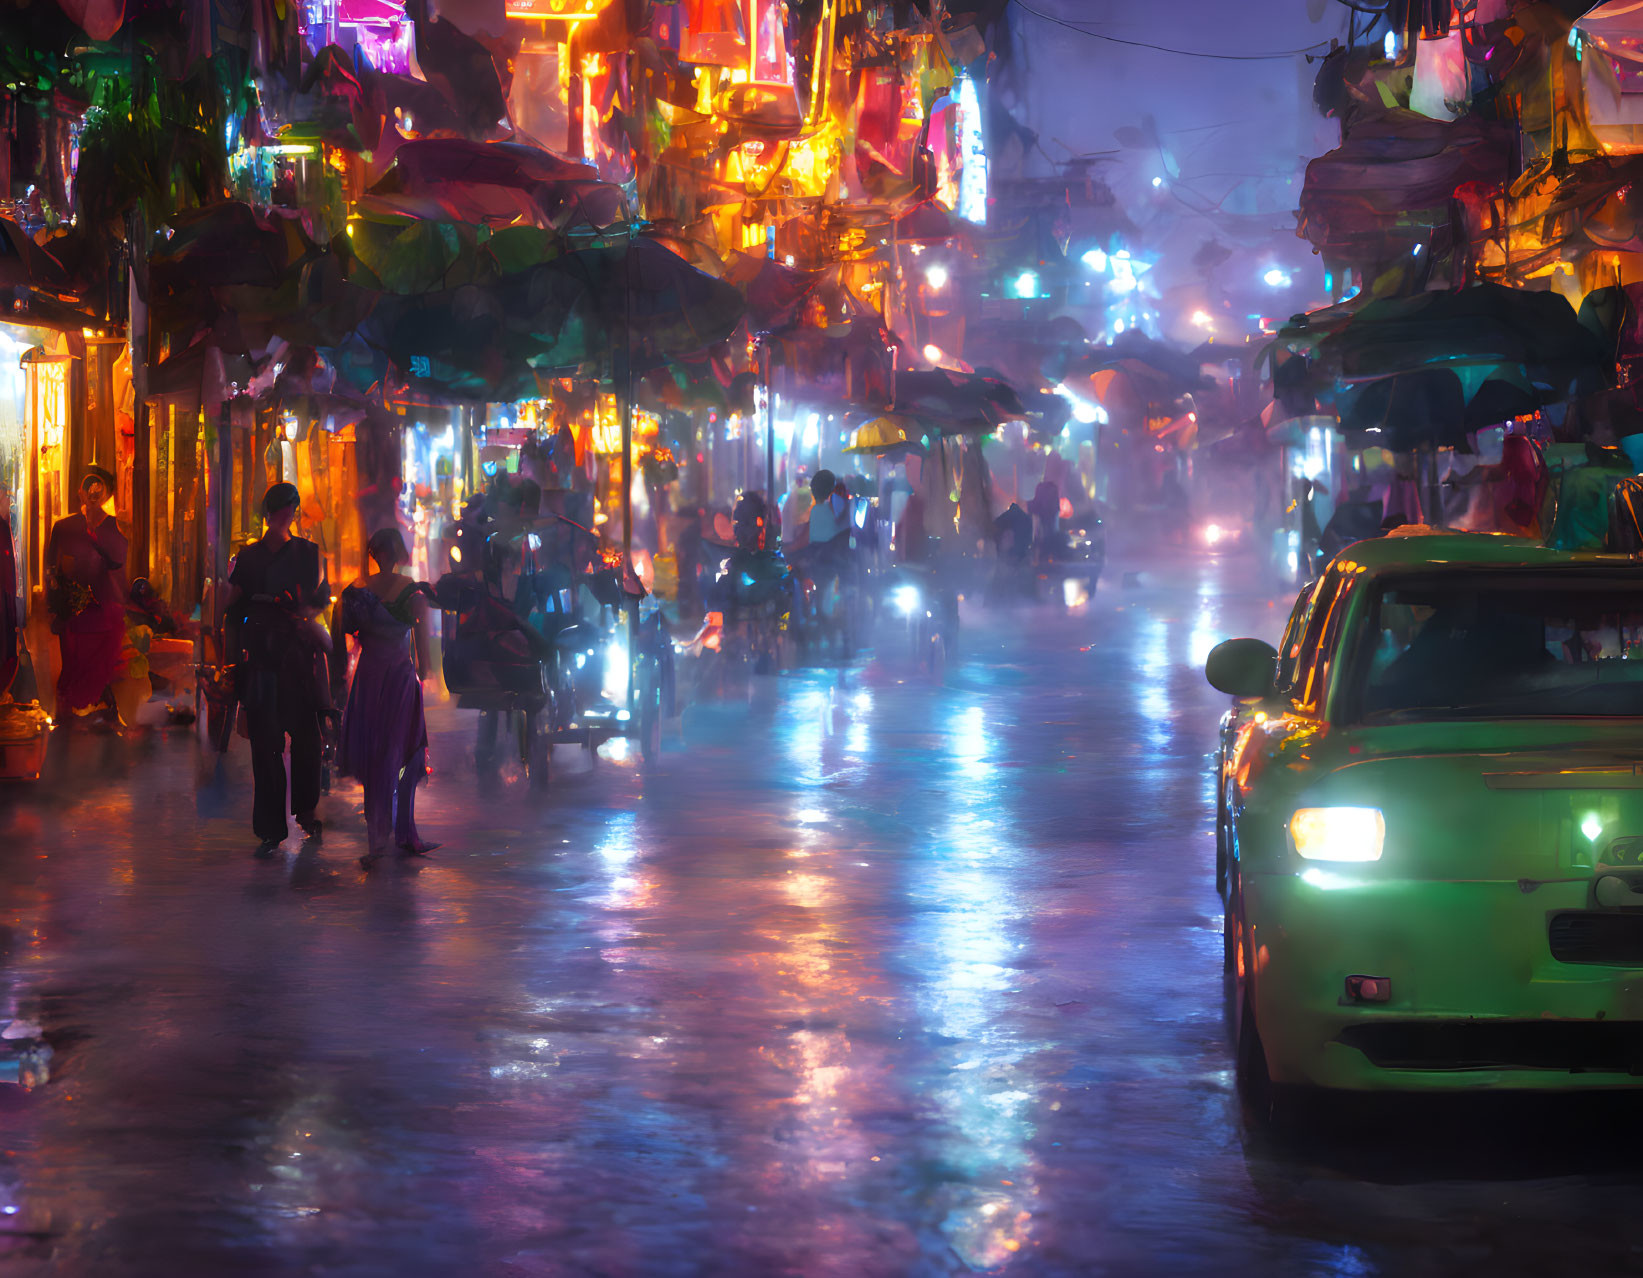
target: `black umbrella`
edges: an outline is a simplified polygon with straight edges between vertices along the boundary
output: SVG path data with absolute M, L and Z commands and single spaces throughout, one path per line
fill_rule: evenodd
M 942 369 L 903 372 L 896 377 L 893 412 L 922 419 L 939 428 L 942 434 L 987 433 L 1007 421 L 1024 419 L 1026 410 L 1015 387 L 1000 379 Z
M 1319 357 L 1339 378 L 1335 401 L 1345 431 L 1377 429 L 1401 442 L 1383 445 L 1397 450 L 1422 444 L 1451 445 L 1464 433 L 1614 383 L 1613 345 L 1580 321 L 1562 296 L 1483 283 L 1455 292 L 1434 292 L 1367 303 L 1342 328 L 1319 341 Z
M 626 349 L 636 358 L 695 354 L 729 338 L 746 310 L 741 293 L 732 284 L 702 272 L 664 245 L 643 235 L 575 250 L 545 265 L 555 278 L 554 292 L 566 303 L 567 315 L 555 356 L 563 366 L 581 363 L 611 350 Z
M 731 285 L 697 270 L 664 246 L 639 236 L 630 241 L 586 247 L 489 282 L 414 296 L 384 296 L 359 334 L 367 346 L 386 356 L 415 383 L 468 397 L 500 399 L 535 393 L 537 377 L 566 375 L 597 365 L 613 354 L 628 353 L 636 371 L 666 358 L 693 355 L 721 342 L 733 332 L 743 313 L 742 295 Z M 370 361 L 353 363 L 352 379 L 375 374 Z
M 1581 323 L 1567 301 L 1558 294 L 1515 289 L 1492 283 L 1483 283 L 1455 292 L 1435 292 L 1369 302 L 1339 331 L 1322 339 L 1319 353 L 1334 362 L 1344 381 L 1367 380 L 1433 367 L 1518 366 L 1535 384 L 1565 392 L 1577 381 L 1608 384 L 1613 380 L 1611 355 L 1602 339 Z

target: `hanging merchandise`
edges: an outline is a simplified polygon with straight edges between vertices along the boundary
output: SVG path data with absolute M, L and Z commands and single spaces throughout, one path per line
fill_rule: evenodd
M 751 79 L 755 84 L 789 87 L 793 84 L 792 64 L 787 32 L 785 0 L 749 0 L 755 16 L 751 69 Z
M 1410 95 L 1410 109 L 1434 119 L 1451 121 L 1466 112 L 1469 100 L 1469 71 L 1464 52 L 1461 31 L 1457 29 L 1438 39 L 1422 40 L 1417 43 L 1414 75 Z
M 690 63 L 746 68 L 749 62 L 749 43 L 745 15 L 741 0 L 685 0 L 686 22 L 681 44 L 681 59 Z

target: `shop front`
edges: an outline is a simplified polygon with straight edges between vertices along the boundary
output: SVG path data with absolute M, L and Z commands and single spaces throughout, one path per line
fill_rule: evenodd
M 60 659 L 46 602 L 48 544 L 53 523 L 77 509 L 77 482 L 88 464 L 99 464 L 117 475 L 116 490 L 107 507 L 130 538 L 130 439 L 122 452 L 115 408 L 130 386 L 120 340 L 0 322 L 0 516 L 5 519 L 15 577 L 16 608 L 39 696 L 49 713 Z M 31 693 L 26 674 L 17 689 L 19 696 Z

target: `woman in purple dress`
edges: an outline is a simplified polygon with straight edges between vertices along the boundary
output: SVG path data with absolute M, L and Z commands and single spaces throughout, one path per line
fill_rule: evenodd
M 340 639 L 347 634 L 357 638 L 359 656 L 342 721 L 338 769 L 363 784 L 368 848 L 360 863 L 368 869 L 394 844 L 408 855 L 424 855 L 438 845 L 421 840 L 414 822 L 414 790 L 426 773 L 427 742 L 421 681 L 429 669 L 427 621 L 429 587 L 397 571 L 410 562 L 400 531 L 390 527 L 372 534 L 366 550 L 379 571 L 343 591 L 333 620 L 338 658 L 345 652 Z M 347 663 L 339 658 L 335 663 L 339 682 Z

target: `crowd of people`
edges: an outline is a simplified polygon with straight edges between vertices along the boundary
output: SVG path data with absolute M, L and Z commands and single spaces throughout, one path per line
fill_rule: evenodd
M 614 606 L 646 592 L 633 565 L 606 564 L 584 494 L 568 488 L 547 491 L 525 474 L 502 473 L 466 504 L 448 542 L 449 570 L 436 588 L 409 575 L 411 555 L 397 526 L 380 527 L 367 538 L 368 573 L 334 595 L 320 548 L 297 530 L 302 495 L 292 483 L 274 483 L 261 502 L 264 532 L 236 553 L 220 600 L 222 681 L 231 705 L 220 747 L 236 727 L 249 744 L 253 785 L 251 824 L 258 857 L 271 857 L 289 836 L 292 818 L 307 842 L 321 842 L 325 828 L 318 811 L 328 763 L 363 786 L 367 868 L 392 851 L 420 857 L 434 848 L 416 830 L 415 791 L 428 769 L 423 686 L 434 661 L 429 618 L 434 609 L 470 624 L 442 635 L 447 676 L 465 660 L 536 662 L 574 617 L 576 589 L 607 577 Z M 678 622 L 787 587 L 795 570 L 818 599 L 845 595 L 879 566 L 931 564 L 945 549 L 928 533 L 923 500 L 911 484 L 887 481 L 875 496 L 866 479 L 798 473 L 777 507 L 758 492 L 745 492 L 728 512 L 686 507 L 665 523 L 676 569 Z M 133 721 L 119 691 L 141 656 L 138 635 L 198 638 L 199 622 L 174 619 L 147 581 L 126 579 L 127 541 L 112 510 L 113 475 L 91 465 L 78 485 L 79 510 L 54 524 L 45 550 L 46 596 L 60 660 L 55 682 L 57 722 L 110 731 Z M 1053 485 L 1042 483 L 1026 508 L 1012 503 L 991 527 L 999 564 L 1023 565 L 1053 537 L 1062 507 Z M 33 676 L 18 619 L 10 616 L 16 694 L 26 701 Z M 482 772 L 495 748 L 500 714 L 481 715 L 475 759 Z M 139 701 L 164 680 L 143 666 Z M 649 556 L 638 556 L 648 584 Z

